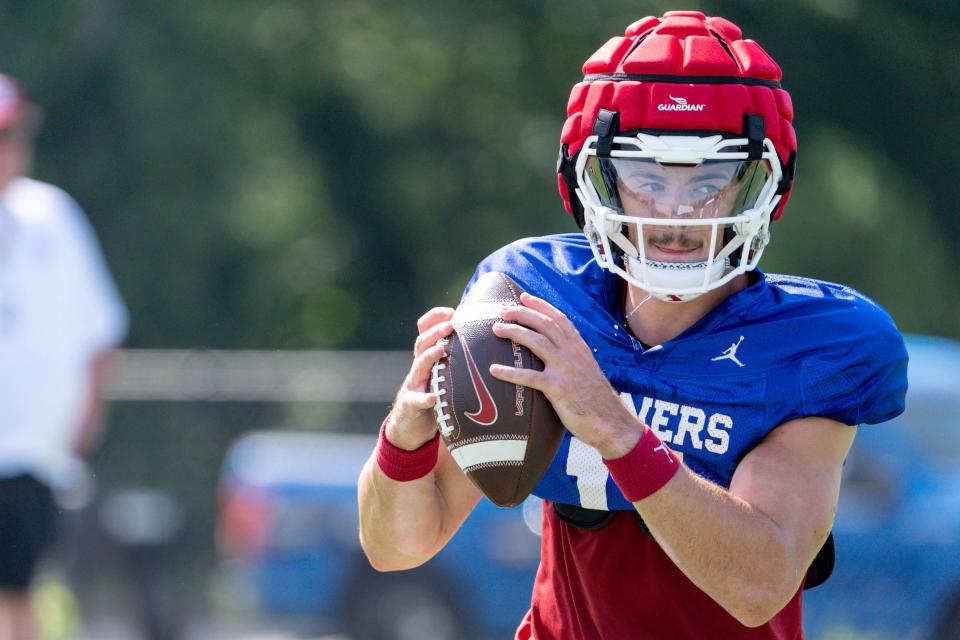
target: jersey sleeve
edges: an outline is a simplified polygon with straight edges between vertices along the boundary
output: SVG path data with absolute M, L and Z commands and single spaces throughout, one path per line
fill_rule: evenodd
M 488 272 L 500 272 L 509 276 L 525 290 L 545 299 L 565 312 L 573 320 L 586 313 L 586 308 L 598 303 L 605 307 L 612 304 L 613 291 L 609 287 L 602 270 L 596 267 L 588 244 L 582 234 L 563 234 L 559 235 L 522 239 L 505 246 L 481 261 L 465 289 L 464 296 L 479 277 Z
M 535 291 L 542 295 L 547 286 L 547 279 L 544 272 L 544 264 L 548 264 L 551 247 L 547 244 L 534 239 L 524 239 L 512 243 L 494 252 L 479 263 L 473 275 L 466 285 L 463 295 L 467 294 L 478 279 L 483 275 L 490 272 L 504 273 L 510 277 L 526 291 Z
M 798 385 L 803 415 L 829 417 L 848 425 L 875 424 L 887 421 L 902 413 L 905 407 L 908 356 L 902 336 L 888 314 L 880 307 L 868 299 L 857 294 L 834 323 L 826 322 L 822 328 L 824 347 L 803 359 L 798 372 Z
M 64 242 L 68 249 L 72 270 L 72 282 L 76 295 L 77 321 L 92 353 L 117 347 L 125 338 L 128 327 L 128 314 L 103 257 L 96 235 L 81 209 L 68 195 L 62 193 L 61 219 L 62 231 L 65 235 Z

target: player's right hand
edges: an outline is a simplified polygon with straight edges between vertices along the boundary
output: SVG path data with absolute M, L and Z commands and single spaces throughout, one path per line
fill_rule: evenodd
M 386 436 L 390 443 L 402 449 L 413 450 L 431 440 L 436 435 L 437 425 L 433 408 L 437 400 L 436 395 L 430 389 L 431 369 L 444 355 L 446 344 L 440 340 L 449 337 L 454 328 L 450 321 L 455 309 L 447 307 L 435 307 L 424 314 L 417 322 L 419 334 L 414 345 L 414 361 L 397 395 L 389 418 L 386 425 Z

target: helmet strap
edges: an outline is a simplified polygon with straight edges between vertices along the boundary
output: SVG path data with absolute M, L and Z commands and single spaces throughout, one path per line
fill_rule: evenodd
M 782 176 L 776 192 L 779 195 L 783 195 L 790 191 L 794 177 L 796 168 L 797 154 L 796 150 L 791 150 L 789 156 L 787 163 L 782 166 Z
M 577 181 L 575 157 L 569 156 L 569 146 L 566 144 L 561 144 L 558 154 L 556 171 L 561 177 L 567 189 L 567 199 L 570 205 L 571 212 L 579 228 L 583 230 L 585 222 L 585 216 L 583 207 L 576 192 L 577 188 Z
M 764 148 L 765 130 L 764 117 L 753 114 L 744 114 L 744 135 L 748 140 L 748 160 L 762 160 Z
M 598 137 L 596 148 L 597 158 L 610 159 L 611 153 L 614 138 L 619 132 L 620 113 L 616 112 L 600 109 L 594 122 L 593 131 Z

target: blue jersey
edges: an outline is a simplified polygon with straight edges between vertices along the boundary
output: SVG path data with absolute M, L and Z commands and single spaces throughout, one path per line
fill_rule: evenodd
M 723 487 L 728 487 L 738 463 L 774 428 L 793 419 L 817 415 L 851 425 L 881 423 L 903 412 L 907 380 L 907 354 L 900 334 L 888 314 L 874 302 L 848 287 L 810 279 L 753 272 L 751 285 L 729 297 L 683 333 L 662 345 L 646 348 L 626 329 L 622 306 L 623 280 L 597 266 L 586 238 L 579 233 L 519 240 L 483 260 L 466 289 L 485 271 L 505 272 L 527 291 L 550 302 L 570 318 L 595 355 L 599 365 L 626 405 L 681 457 L 691 470 Z M 602 510 L 628 510 L 633 508 L 610 477 L 598 451 L 567 433 L 556 457 L 533 493 L 543 499 Z

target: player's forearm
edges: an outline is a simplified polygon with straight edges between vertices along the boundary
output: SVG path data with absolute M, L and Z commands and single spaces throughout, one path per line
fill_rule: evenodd
M 379 571 L 390 571 L 408 569 L 421 565 L 436 553 L 443 530 L 443 500 L 435 481 L 435 471 L 419 479 L 405 482 L 394 481 L 385 475 L 372 457 L 365 466 L 360 476 L 358 488 L 360 532 L 361 545 L 372 566 Z
M 85 405 L 72 445 L 72 454 L 83 457 L 90 455 L 102 437 L 106 419 L 107 405 L 105 399 L 105 390 L 107 379 L 115 357 L 115 350 L 111 349 L 97 354 L 91 362 L 90 375 L 90 380 L 85 401 Z
M 746 626 L 758 626 L 768 621 L 788 603 L 798 589 L 805 569 L 781 528 L 775 521 L 742 499 L 698 476 L 685 467 L 660 490 L 635 505 L 659 544 L 690 580 Z

